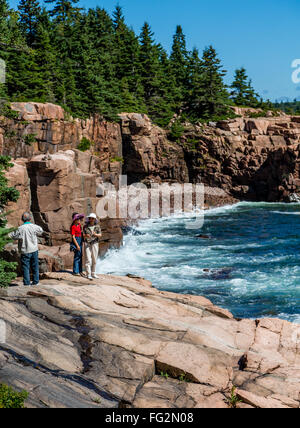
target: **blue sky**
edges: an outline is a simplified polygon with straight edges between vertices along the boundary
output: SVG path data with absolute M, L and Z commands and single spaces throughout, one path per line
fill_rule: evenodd
M 293 83 L 291 77 L 293 70 L 291 66 L 293 60 L 300 57 L 300 0 L 254 0 L 248 1 L 231 0 L 118 0 L 123 8 L 127 23 L 138 33 L 145 20 L 150 23 L 157 39 L 168 51 L 172 43 L 172 38 L 177 24 L 181 24 L 187 38 L 188 49 L 192 49 L 195 45 L 201 50 L 211 43 L 216 49 L 228 73 L 226 80 L 227 84 L 232 81 L 235 68 L 244 66 L 252 79 L 256 90 L 264 97 L 273 100 L 283 97 L 295 98 L 300 96 L 300 84 Z M 81 6 L 88 8 L 98 6 L 103 7 L 111 14 L 118 1 L 110 0 L 86 0 L 80 2 Z M 10 0 L 11 6 L 16 6 L 18 0 Z

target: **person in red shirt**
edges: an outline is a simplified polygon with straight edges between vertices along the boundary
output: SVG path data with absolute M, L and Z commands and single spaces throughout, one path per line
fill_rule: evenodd
M 81 223 L 85 216 L 83 214 L 73 213 L 73 221 L 70 230 L 72 238 L 71 246 L 70 248 L 74 253 L 73 271 L 73 275 L 78 276 L 82 275 L 83 270 L 82 267 L 82 256 L 83 240 L 83 236 L 82 227 Z

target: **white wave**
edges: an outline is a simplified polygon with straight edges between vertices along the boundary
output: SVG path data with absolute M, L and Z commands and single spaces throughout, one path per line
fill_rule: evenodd
M 300 314 L 294 314 L 280 313 L 274 318 L 277 318 L 284 319 L 296 324 L 300 324 Z
M 242 201 L 232 206 L 248 207 L 252 208 L 259 207 L 266 208 L 279 206 L 280 207 L 290 207 L 292 206 L 299 207 L 300 204 L 297 202 L 288 203 L 282 202 L 254 202 Z
M 277 211 L 271 211 L 272 213 L 284 215 L 300 215 L 300 212 L 293 212 Z
M 209 215 L 213 214 L 213 215 L 217 214 L 221 214 L 236 210 L 240 205 L 240 203 L 236 203 L 238 204 L 227 205 L 219 207 L 212 208 L 208 208 L 210 209 L 204 211 L 204 216 Z
M 232 212 L 241 211 L 239 210 L 244 209 L 251 210 L 257 208 L 272 208 L 295 207 L 299 208 L 300 204 L 298 203 L 271 202 L 252 202 L 242 201 L 235 204 L 222 206 L 221 207 L 211 208 L 205 211 L 205 216 L 213 215 L 218 214 L 229 214 Z

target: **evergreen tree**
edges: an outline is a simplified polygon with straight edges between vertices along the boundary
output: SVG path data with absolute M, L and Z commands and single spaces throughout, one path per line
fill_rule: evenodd
M 28 94 L 31 95 L 30 89 L 33 83 L 32 75 L 33 61 L 33 52 L 28 47 L 20 29 L 19 20 L 19 16 L 17 12 L 11 10 L 8 12 L 7 25 L 8 29 L 7 34 L 7 46 L 1 51 L 0 56 L 6 61 L 6 92 L 9 97 L 17 101 L 26 101 L 26 96 L 25 94 L 28 89 Z
M 9 14 L 8 9 L 8 5 L 6 0 L 0 0 L 0 55 L 1 65 L 0 63 L 1 68 L 2 78 L 4 77 L 3 74 L 5 71 L 4 69 L 6 65 L 7 55 L 5 49 L 9 42 L 8 33 L 8 18 Z M 7 97 L 7 89 L 5 84 L 1 80 L 0 85 L 0 98 L 4 98 Z
M 138 38 L 135 34 L 133 30 L 126 25 L 121 6 L 117 6 L 113 14 L 114 40 L 114 45 L 113 58 L 115 70 L 115 77 L 119 83 L 120 87 L 120 95 L 123 108 L 128 111 L 134 108 L 143 109 L 143 95 L 140 75 L 139 60 L 140 47 Z
M 55 93 L 56 69 L 56 53 L 51 41 L 51 34 L 52 26 L 47 10 L 43 9 L 40 14 L 38 22 L 36 27 L 36 31 L 33 54 L 35 67 L 34 72 L 34 76 L 35 84 L 33 98 L 40 102 L 50 102 L 55 103 L 56 101 Z
M 100 74 L 108 81 L 114 80 L 116 74 L 115 67 L 114 53 L 115 47 L 114 32 L 113 21 L 105 10 L 98 7 L 95 9 L 91 9 L 88 11 L 87 18 L 85 25 L 88 32 L 87 35 L 92 43 L 93 52 L 90 54 L 93 55 L 92 61 L 97 67 Z
M 0 0 L 0 42 L 2 46 L 8 43 L 8 23 L 9 9 L 8 4 L 6 0 Z
M 38 0 L 21 0 L 18 7 L 20 15 L 21 28 L 29 46 L 33 46 L 32 45 L 35 39 L 37 29 L 38 19 L 41 12 L 41 8 Z
M 64 24 L 75 16 L 79 15 L 77 14 L 83 9 L 73 6 L 79 2 L 79 0 L 44 0 L 46 4 L 51 4 L 55 3 L 54 8 L 50 11 L 51 16 L 55 17 L 56 21 Z
M 16 52 L 10 51 L 8 56 L 7 63 L 6 84 L 9 98 L 15 101 L 35 100 L 35 90 L 37 82 L 35 82 L 37 69 L 36 71 L 36 65 L 34 59 L 34 55 L 33 51 L 19 51 L 16 55 Z
M 214 48 L 211 46 L 204 50 L 201 62 L 201 65 L 197 74 L 197 80 L 193 86 L 187 105 L 188 111 L 191 116 L 195 120 L 202 118 L 205 119 L 217 119 L 229 115 L 229 111 L 228 107 L 229 101 L 229 96 L 224 83 L 223 78 L 226 73 L 223 68 Z
M 173 37 L 173 43 L 170 58 L 172 72 L 175 78 L 176 84 L 180 91 L 181 97 L 180 101 L 184 100 L 185 96 L 187 95 L 186 91 L 188 82 L 188 53 L 186 45 L 186 39 L 181 26 L 177 26 L 175 34 Z
M 162 124 L 161 119 L 164 121 L 171 118 L 170 107 L 168 104 L 167 95 L 168 87 L 164 85 L 165 79 L 164 72 L 166 69 L 166 57 L 161 45 L 155 44 L 153 37 L 154 35 L 148 23 L 144 23 L 140 37 L 140 55 L 139 60 L 141 81 L 143 88 L 143 94 L 148 113 L 157 124 Z
M 252 86 L 252 81 L 247 78 L 246 70 L 243 66 L 242 68 L 235 70 L 235 79 L 230 87 L 232 90 L 230 94 L 232 99 L 236 105 L 241 106 L 245 106 L 256 107 L 258 104 L 258 96 Z
M 195 47 L 192 51 L 189 57 L 188 70 L 189 70 L 188 77 L 188 84 L 187 86 L 189 95 L 193 90 L 193 89 L 199 85 L 203 70 L 202 69 L 202 62 L 199 56 L 199 52 L 197 48 Z
M 75 111 L 81 116 L 87 116 L 94 113 L 99 113 L 107 118 L 116 119 L 117 106 L 120 105 L 119 86 L 115 78 L 114 64 L 111 57 L 114 47 L 112 20 L 103 9 L 98 8 L 95 10 L 89 10 L 87 14 L 83 14 L 75 23 L 75 34 L 79 35 L 73 45 L 73 60 L 78 66 L 74 68 L 76 86 L 76 90 L 78 94 L 78 100 Z
M 112 15 L 113 17 L 113 23 L 115 30 L 120 29 L 124 24 L 125 26 L 125 18 L 123 12 L 122 7 L 118 4 L 115 8 Z
M 156 94 L 159 88 L 160 83 L 159 78 L 160 71 L 159 69 L 160 65 L 159 60 L 159 52 L 154 42 L 153 37 L 153 33 L 148 23 L 146 22 L 143 27 L 140 37 L 140 57 L 139 55 L 140 69 L 141 81 L 143 86 L 144 92 L 144 97 L 147 105 L 149 102 Z
M 19 196 L 19 192 L 14 188 L 9 187 L 7 180 L 5 176 L 5 172 L 12 166 L 8 157 L 0 156 L 0 254 L 4 247 L 10 241 L 8 237 L 10 230 L 5 228 L 6 222 L 5 216 L 3 210 L 9 201 L 15 202 Z M 16 264 L 8 262 L 2 259 L 0 255 L 0 287 L 7 287 L 16 276 Z
M 80 16 L 81 9 L 74 6 L 80 0 L 45 0 L 45 3 L 55 3 L 54 7 L 50 12 L 50 14 L 53 18 L 53 28 L 51 42 L 56 52 L 56 75 L 55 96 L 58 101 L 63 107 L 68 108 L 76 112 L 76 107 L 79 102 L 79 95 L 76 89 L 75 71 L 80 65 L 74 59 L 74 46 L 77 45 L 80 34 L 76 33 L 75 29 L 75 25 Z
M 175 77 L 172 72 L 171 64 L 166 51 L 158 44 L 160 67 L 160 96 L 158 102 L 157 108 L 154 106 L 154 112 L 150 113 L 151 117 L 159 126 L 166 127 L 180 106 L 176 101 L 180 98 L 180 90 L 177 86 Z

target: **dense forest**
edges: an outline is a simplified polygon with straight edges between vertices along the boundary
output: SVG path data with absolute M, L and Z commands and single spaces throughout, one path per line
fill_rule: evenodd
M 193 121 L 223 118 L 232 115 L 229 105 L 233 104 L 245 106 L 258 107 L 263 106 L 262 101 L 255 92 L 244 68 L 237 69 L 232 85 L 227 87 L 224 82 L 225 71 L 215 49 L 211 46 L 206 47 L 201 55 L 195 47 L 191 52 L 187 48 L 185 36 L 181 26 L 177 26 L 170 54 L 156 40 L 149 24 L 145 22 L 138 36 L 126 23 L 122 10 L 118 5 L 111 16 L 103 9 L 98 7 L 87 10 L 77 7 L 78 0 L 45 0 L 48 9 L 42 7 L 38 0 L 20 0 L 17 10 L 10 9 L 6 0 L 0 0 L 0 56 L 6 63 L 6 83 L 0 85 L 0 98 L 6 100 L 48 102 L 60 104 L 73 115 L 79 117 L 86 117 L 97 112 L 112 121 L 120 111 L 147 113 L 155 123 L 165 127 L 176 113 L 186 119 Z
M 300 101 L 295 99 L 294 101 L 279 102 L 275 102 L 274 104 L 274 108 L 281 110 L 288 114 L 293 114 L 300 115 Z

